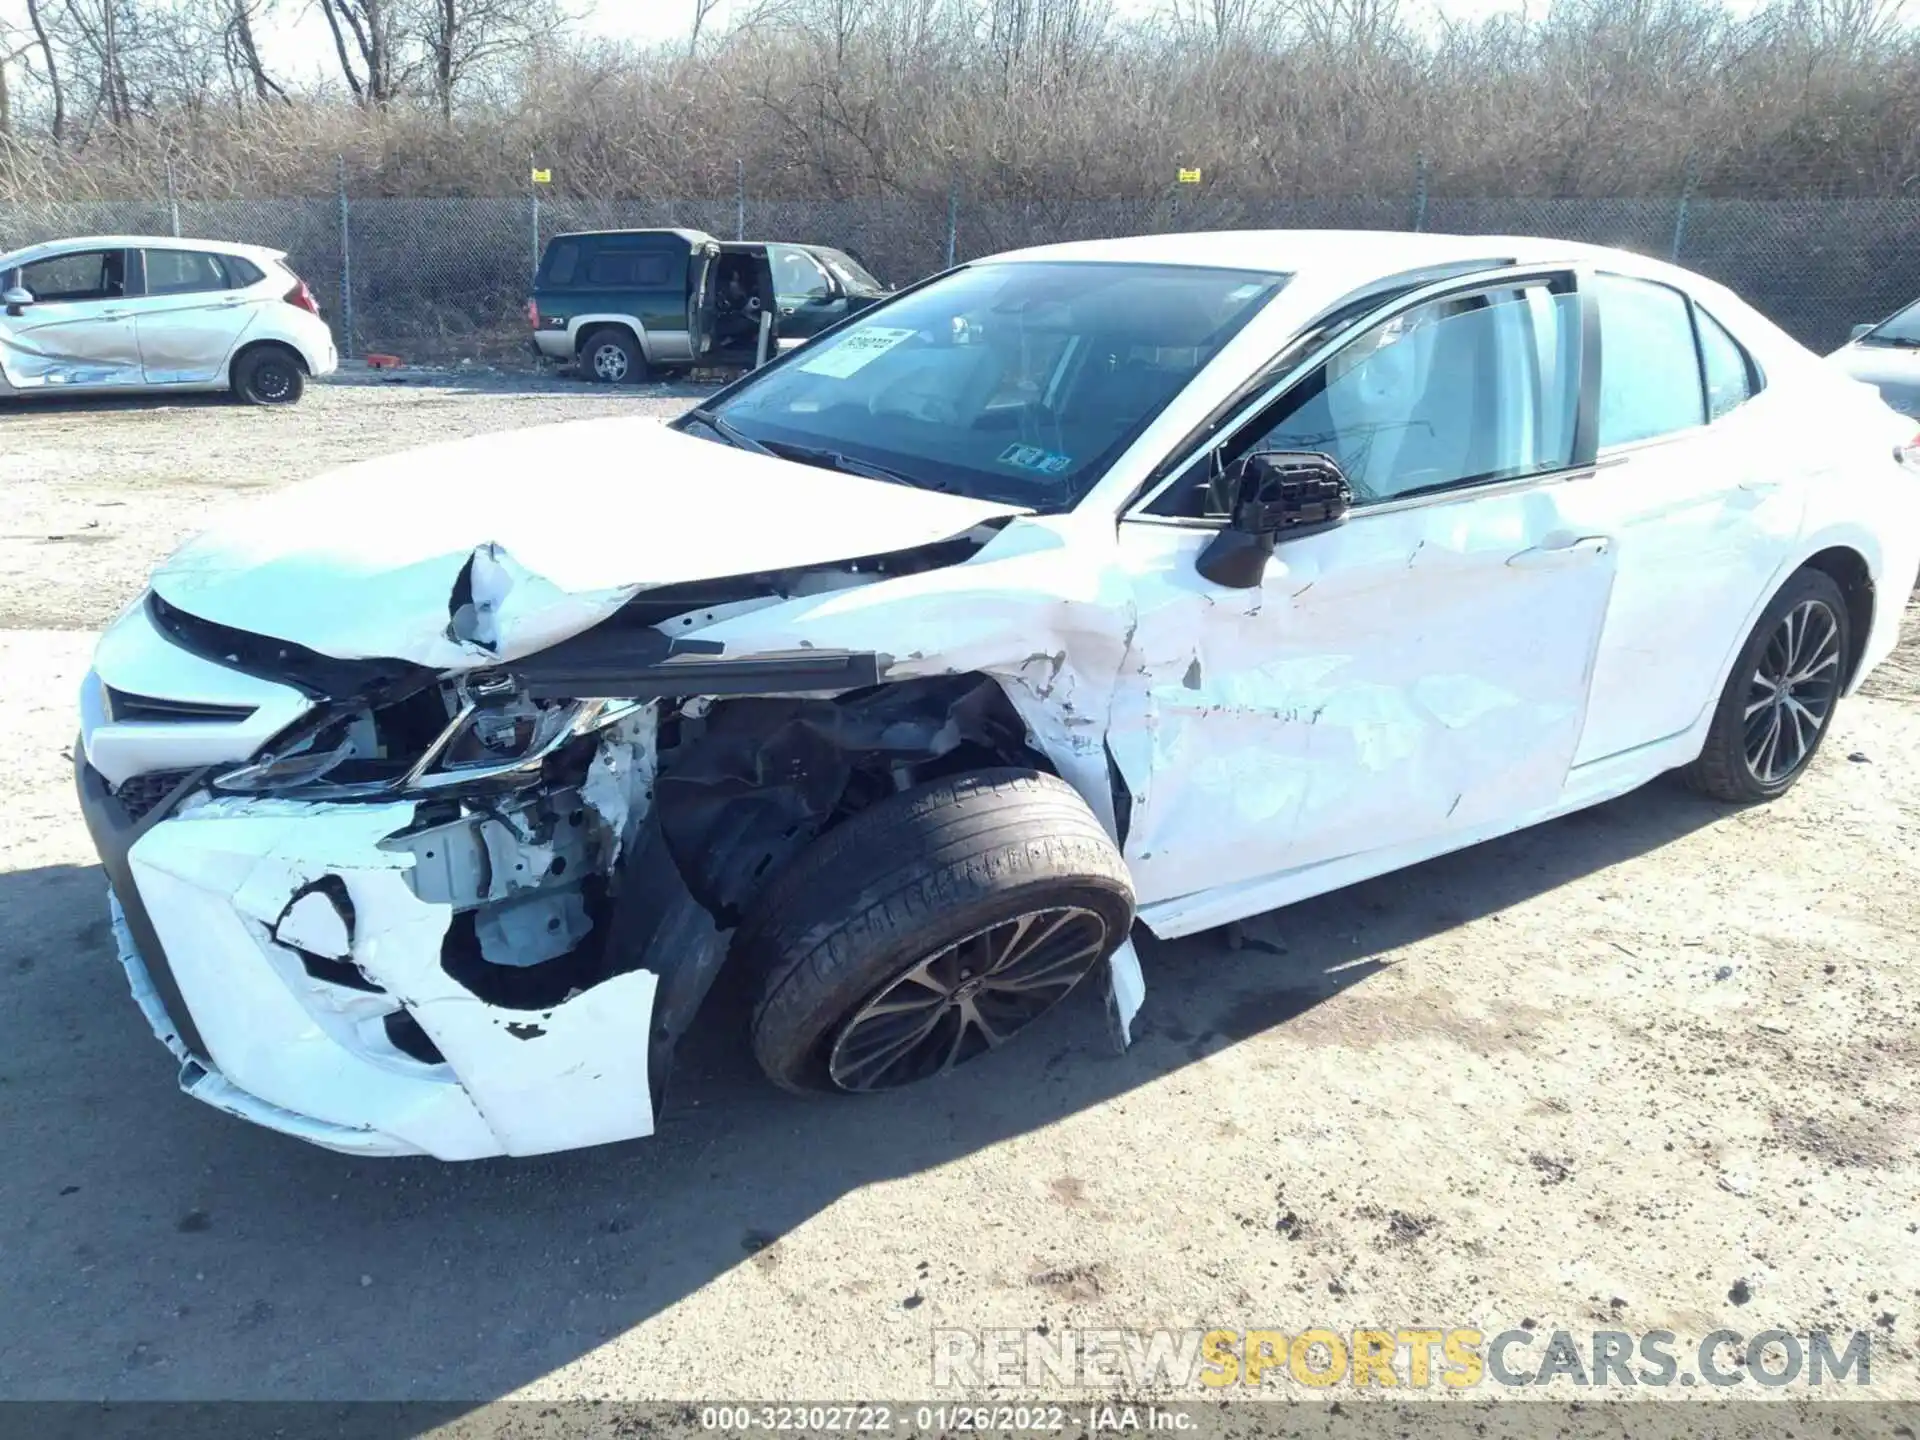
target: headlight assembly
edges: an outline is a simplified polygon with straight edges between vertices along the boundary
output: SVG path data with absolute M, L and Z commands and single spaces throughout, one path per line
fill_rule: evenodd
M 637 702 L 617 700 L 533 700 L 506 676 L 484 675 L 444 684 L 377 710 L 322 710 L 281 736 L 251 761 L 217 776 L 212 783 L 217 791 L 316 799 L 378 798 L 412 794 L 444 795 L 466 789 L 507 790 L 538 777 L 544 760 L 569 743 L 613 723 L 637 708 Z M 439 717 L 437 733 L 424 711 L 429 704 Z

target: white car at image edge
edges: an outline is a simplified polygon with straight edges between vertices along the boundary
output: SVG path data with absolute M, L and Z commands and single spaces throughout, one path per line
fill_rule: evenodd
M 1121 1045 L 1147 992 L 1130 927 L 1168 938 L 1220 925 L 1607 800 L 1674 769 L 1723 802 L 1771 800 L 1805 772 L 1844 697 L 1890 652 L 1920 561 L 1920 461 L 1912 425 L 1720 286 L 1655 260 L 1552 240 L 1366 233 L 1180 234 L 1050 247 L 978 261 L 910 288 L 746 377 L 669 425 L 621 417 L 454 442 L 361 464 L 260 501 L 180 550 L 101 640 L 81 697 L 80 800 L 108 876 L 121 964 L 190 1095 L 263 1125 L 351 1154 L 527 1155 L 651 1134 L 676 1048 L 723 963 L 750 972 L 753 1051 L 774 1082 L 800 1091 L 880 1091 L 950 1071 L 1012 1038 L 1090 975 L 1102 975 Z
M 240 399 L 258 405 L 286 405 L 299 401 L 307 379 L 332 373 L 339 365 L 334 339 L 307 284 L 286 265 L 284 251 L 215 241 L 161 237 L 117 236 L 77 238 L 42 244 L 0 255 L 0 398 L 46 394 L 230 390 Z

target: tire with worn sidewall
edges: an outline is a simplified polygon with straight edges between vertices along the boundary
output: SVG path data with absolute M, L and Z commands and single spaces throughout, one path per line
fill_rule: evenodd
M 1749 804 L 1773 800 L 1791 788 L 1810 766 L 1830 730 L 1839 696 L 1799 767 L 1780 780 L 1767 785 L 1756 778 L 1746 764 L 1744 749 L 1744 721 L 1748 684 L 1775 629 L 1790 609 L 1812 598 L 1824 602 L 1836 617 L 1842 666 L 1846 668 L 1853 653 L 1850 618 L 1843 593 L 1832 578 L 1819 570 L 1803 569 L 1791 575 L 1760 616 L 1737 657 L 1717 705 L 1701 755 L 1680 772 L 1685 783 L 1696 792 L 1730 803 Z
M 854 816 L 811 846 L 777 876 L 744 919 L 734 941 L 734 956 L 760 976 L 751 1034 L 756 1061 L 771 1080 L 789 1090 L 842 1092 L 831 1082 L 826 1059 L 836 1032 L 870 996 L 922 958 L 982 929 L 1041 906 L 1079 905 L 1100 915 L 1108 925 L 1105 956 L 1127 936 L 1134 909 L 1132 884 L 1124 860 L 1080 796 L 1059 778 L 1030 769 L 1006 768 L 972 772 L 903 791 Z
M 279 407 L 297 404 L 304 395 L 305 373 L 303 364 L 292 352 L 277 346 L 263 346 L 244 353 L 235 364 L 231 382 L 234 395 L 247 404 L 263 407 Z M 285 394 L 275 397 L 264 396 L 259 389 L 261 372 L 271 365 L 283 368 L 288 379 L 288 387 Z

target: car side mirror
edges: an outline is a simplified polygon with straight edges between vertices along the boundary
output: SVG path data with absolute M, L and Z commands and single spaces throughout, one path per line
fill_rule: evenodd
M 1850 341 L 1858 341 L 1873 330 L 1874 326 L 1870 323 L 1863 323 L 1852 326 L 1850 334 Z
M 1338 464 L 1329 455 L 1313 452 L 1257 452 L 1241 459 L 1227 479 L 1231 502 L 1228 523 L 1200 555 L 1196 566 L 1203 577 L 1216 584 L 1241 590 L 1258 586 L 1277 542 L 1330 528 L 1344 522 L 1352 506 L 1352 490 Z
M 7 289 L 0 297 L 0 304 L 4 305 L 8 314 L 17 317 L 21 315 L 26 307 L 34 303 L 34 297 L 31 292 L 22 287 L 16 286 Z

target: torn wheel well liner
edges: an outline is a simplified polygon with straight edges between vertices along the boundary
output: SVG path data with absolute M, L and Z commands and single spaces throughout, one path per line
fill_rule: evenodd
M 800 851 L 841 820 L 899 788 L 972 768 L 1013 763 L 1052 771 L 1052 764 L 1032 746 L 1020 716 L 998 684 L 986 675 L 965 674 L 916 679 L 855 690 L 832 699 L 745 698 L 716 704 L 704 719 L 702 732 L 663 758 L 656 786 L 656 809 L 664 839 L 693 896 L 724 928 L 734 925 L 762 888 Z

